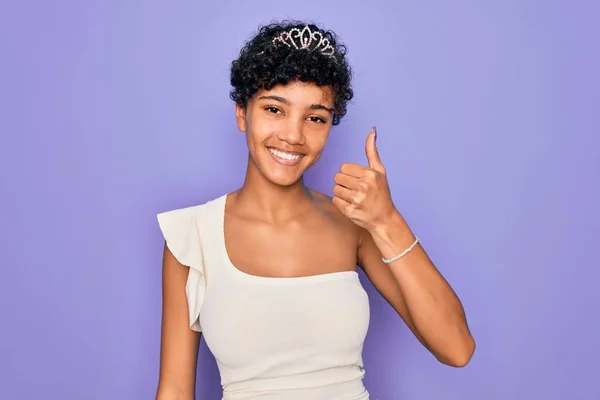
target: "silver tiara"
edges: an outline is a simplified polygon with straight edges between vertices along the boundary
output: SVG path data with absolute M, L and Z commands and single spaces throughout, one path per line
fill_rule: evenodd
M 285 32 L 283 32 L 273 39 L 273 44 L 281 43 L 288 47 L 298 49 L 303 49 L 322 52 L 322 54 L 330 57 L 336 61 L 334 54 L 335 50 L 328 39 L 324 37 L 320 30 L 312 31 L 308 25 L 303 28 L 293 28 Z

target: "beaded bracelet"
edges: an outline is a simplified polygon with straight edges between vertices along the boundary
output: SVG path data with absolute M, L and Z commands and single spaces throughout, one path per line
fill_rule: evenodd
M 386 264 L 392 263 L 393 262 L 401 258 L 411 251 L 419 242 L 419 238 L 417 236 L 415 240 L 407 249 L 406 249 L 399 254 L 391 258 L 387 259 L 386 259 L 382 257 L 382 261 Z

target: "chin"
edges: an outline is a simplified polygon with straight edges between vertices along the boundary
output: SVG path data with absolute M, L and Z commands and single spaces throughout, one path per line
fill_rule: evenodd
M 302 175 L 293 178 L 289 177 L 273 176 L 267 176 L 267 179 L 274 184 L 281 187 L 289 187 L 299 182 L 299 181 L 302 177 Z

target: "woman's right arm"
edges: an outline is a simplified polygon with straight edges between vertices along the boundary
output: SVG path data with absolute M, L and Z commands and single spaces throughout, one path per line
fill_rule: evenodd
M 163 297 L 160 355 L 160 372 L 156 400 L 195 400 L 195 383 L 198 348 L 201 334 L 190 329 L 189 322 L 188 306 L 185 287 L 189 271 L 189 267 L 182 265 L 173 255 L 165 243 L 163 256 L 162 293 Z

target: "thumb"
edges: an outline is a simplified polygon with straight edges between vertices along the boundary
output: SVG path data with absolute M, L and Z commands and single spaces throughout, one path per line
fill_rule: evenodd
M 382 162 L 380 158 L 376 144 L 376 140 L 377 132 L 375 127 L 373 127 L 372 130 L 367 137 L 365 149 L 369 167 L 381 173 L 386 173 Z

